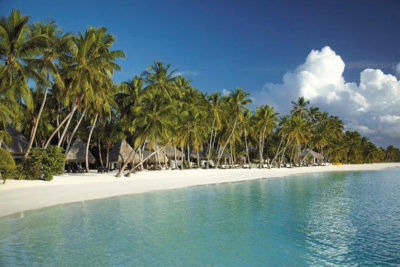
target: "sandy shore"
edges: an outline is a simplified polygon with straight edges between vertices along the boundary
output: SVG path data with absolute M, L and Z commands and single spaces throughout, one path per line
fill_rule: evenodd
M 24 211 L 46 207 L 61 204 L 109 197 L 121 195 L 147 192 L 157 190 L 161 190 L 201 185 L 252 180 L 265 178 L 282 177 L 290 175 L 318 172 L 347 171 L 380 170 L 392 167 L 400 167 L 400 163 L 383 163 L 379 164 L 369 164 L 313 167 L 270 169 L 229 169 L 225 170 L 215 169 L 204 170 L 200 169 L 187 170 L 147 171 L 137 173 L 128 178 L 124 177 L 120 178 L 115 178 L 115 173 L 101 174 L 96 173 L 82 174 L 68 174 L 55 177 L 52 182 L 36 181 L 28 181 L 8 180 L 5 185 L 0 185 L 0 217 Z

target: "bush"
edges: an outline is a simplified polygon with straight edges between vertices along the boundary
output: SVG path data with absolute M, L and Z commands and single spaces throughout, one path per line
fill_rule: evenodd
M 0 178 L 3 179 L 3 183 L 5 183 L 6 179 L 12 177 L 12 175 L 14 172 L 16 168 L 16 166 L 14 160 L 11 155 L 6 149 L 0 148 Z
M 49 181 L 53 179 L 53 175 L 60 174 L 64 173 L 65 160 L 65 156 L 61 148 L 52 146 L 51 146 L 46 149 L 42 148 L 33 148 L 30 153 L 28 158 L 24 160 L 23 165 L 23 172 L 26 180 L 42 180 Z

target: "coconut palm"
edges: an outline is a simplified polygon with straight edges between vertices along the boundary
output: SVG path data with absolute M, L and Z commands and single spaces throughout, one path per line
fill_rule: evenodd
M 39 109 L 36 116 L 34 116 L 32 129 L 30 135 L 29 143 L 25 157 L 28 157 L 31 148 L 36 135 L 37 128 L 39 124 L 46 102 L 51 83 L 50 81 L 53 80 L 55 85 L 60 88 L 64 88 L 64 82 L 59 73 L 59 67 L 57 63 L 64 54 L 70 52 L 71 50 L 72 35 L 69 34 L 61 35 L 61 31 L 54 22 L 44 23 L 37 22 L 32 29 L 39 34 L 44 34 L 47 38 L 47 45 L 43 50 L 40 58 L 29 59 L 29 63 L 37 68 L 40 75 L 44 78 L 44 82 L 37 83 L 37 90 L 44 88 L 44 92 Z
M 156 91 L 166 96 L 171 100 L 174 94 L 178 93 L 176 82 L 175 70 L 172 70 L 170 64 L 165 65 L 159 61 L 155 61 L 152 65 L 147 68 L 142 74 L 148 86 L 145 90 L 151 90 Z
M 257 137 L 258 141 L 259 155 L 259 167 L 261 168 L 264 161 L 263 157 L 263 153 L 265 140 L 267 135 L 271 134 L 273 130 L 276 126 L 278 121 L 277 116 L 278 115 L 273 108 L 267 105 L 258 106 L 253 117 L 253 125 L 254 133 Z
M 243 115 L 247 108 L 247 105 L 253 101 L 247 97 L 249 97 L 249 93 L 244 91 L 240 88 L 235 89 L 237 90 L 231 92 L 226 98 L 225 107 L 227 111 L 225 120 L 229 129 L 232 124 L 232 127 L 228 137 L 227 138 L 225 143 L 222 147 L 219 153 L 217 160 L 217 166 L 219 166 L 220 159 L 223 155 L 225 150 L 231 139 L 236 130 L 237 124 L 243 120 Z
M 29 24 L 29 16 L 22 16 L 18 10 L 12 10 L 10 17 L 2 17 L 0 20 L 0 59 L 1 63 L 0 72 L 0 93 L 9 100 L 15 103 L 24 103 L 30 111 L 33 106 L 31 92 L 28 86 L 28 79 L 32 78 L 39 81 L 43 78 L 38 74 L 33 66 L 27 63 L 28 61 L 40 55 L 42 48 L 46 46 L 47 38 L 45 34 L 34 34 Z

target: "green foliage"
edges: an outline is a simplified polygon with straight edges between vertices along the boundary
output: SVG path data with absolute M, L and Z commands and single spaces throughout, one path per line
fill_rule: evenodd
M 4 181 L 5 182 L 5 179 L 8 178 L 12 177 L 12 175 L 16 167 L 15 163 L 11 155 L 10 154 L 6 149 L 0 148 L 0 176 Z
M 53 146 L 49 146 L 48 148 L 33 148 L 29 156 L 23 163 L 23 172 L 26 180 L 42 180 L 49 181 L 53 179 L 53 175 L 60 174 L 64 173 L 65 160 L 65 156 L 62 152 L 61 148 Z

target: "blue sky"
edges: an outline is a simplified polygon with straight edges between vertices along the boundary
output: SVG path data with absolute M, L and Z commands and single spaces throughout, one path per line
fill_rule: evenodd
M 63 30 L 71 32 L 84 31 L 87 26 L 105 26 L 118 38 L 115 47 L 126 52 L 127 58 L 119 63 L 124 69 L 115 75 L 115 81 L 128 80 L 134 73 L 139 73 L 154 60 L 161 60 L 186 73 L 193 81 L 195 86 L 205 91 L 232 89 L 239 86 L 252 92 L 261 89 L 266 82 L 279 82 L 284 73 L 300 64 L 311 49 L 320 49 L 327 44 L 342 56 L 343 60 L 352 67 L 344 72 L 346 80 L 358 81 L 360 69 L 367 67 L 379 67 L 391 73 L 394 64 L 400 60 L 400 34 L 398 34 L 400 1 L 217 1 L 76 1 L 38 0 L 34 1 L 14 0 L 0 0 L 1 15 L 6 15 L 14 8 L 20 9 L 23 14 L 29 14 L 33 20 L 55 20 Z
M 319 0 L 291 1 L 116 1 L 6 0 L 0 0 L 0 16 L 8 15 L 12 9 L 20 9 L 23 14 L 30 15 L 32 20 L 54 20 L 66 32 L 84 31 L 88 26 L 105 26 L 118 38 L 114 48 L 125 51 L 127 58 L 119 62 L 123 69 L 114 76 L 116 82 L 130 79 L 135 74 L 139 74 L 156 59 L 168 63 L 194 81 L 193 86 L 206 92 L 229 90 L 239 87 L 251 92 L 256 104 L 270 104 L 283 113 L 287 112 L 289 102 L 302 95 L 323 109 L 340 116 L 344 121 L 348 130 L 356 130 L 380 145 L 392 144 L 400 146 L 400 66 L 400 34 L 400 1 L 344 0 L 325 1 Z

